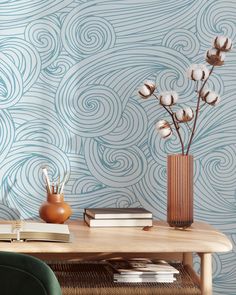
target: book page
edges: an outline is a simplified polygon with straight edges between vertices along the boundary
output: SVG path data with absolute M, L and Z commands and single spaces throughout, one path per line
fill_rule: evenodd
M 33 223 L 25 222 L 25 224 L 24 222 L 20 231 L 20 237 L 28 241 L 50 241 L 55 242 L 53 241 L 64 242 L 69 242 L 70 238 L 70 234 L 69 230 L 68 225 L 61 224 L 41 223 Z
M 16 233 L 14 232 L 13 231 L 12 224 L 0 224 L 0 240 L 11 240 L 11 239 L 16 237 Z
M 68 225 L 60 224 L 42 223 L 34 223 L 24 222 L 22 225 L 20 232 L 42 232 L 53 233 L 68 234 L 68 235 L 70 234 L 69 230 Z
M 11 234 L 12 232 L 12 225 L 10 224 L 0 224 L 0 234 Z

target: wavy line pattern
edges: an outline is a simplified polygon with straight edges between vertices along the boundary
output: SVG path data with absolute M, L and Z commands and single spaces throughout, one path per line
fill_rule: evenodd
M 152 211 L 157 219 L 166 219 L 166 154 L 180 152 L 178 138 L 174 136 L 167 140 L 161 140 L 155 130 L 155 124 L 160 118 L 168 119 L 164 110 L 160 108 L 156 99 L 141 100 L 137 94 L 138 87 L 146 79 L 154 80 L 158 85 L 158 92 L 172 90 L 178 91 L 181 104 L 195 108 L 196 100 L 193 83 L 186 79 L 186 68 L 193 63 L 203 63 L 205 51 L 210 47 L 211 39 L 216 35 L 229 35 L 235 42 L 236 6 L 234 0 L 171 0 L 167 1 L 155 0 L 18 0 L 0 1 L 0 180 L 0 219 L 33 218 L 38 219 L 38 208 L 45 199 L 44 181 L 41 166 L 48 164 L 51 181 L 55 181 L 68 170 L 70 177 L 65 189 L 65 197 L 73 209 L 73 218 L 82 217 L 83 207 L 138 207 L 143 206 Z M 208 222 L 225 232 L 236 246 L 236 172 L 236 131 L 235 127 L 236 113 L 235 97 L 236 93 L 235 78 L 236 56 L 234 52 L 227 54 L 225 65 L 217 68 L 208 83 L 209 87 L 220 94 L 221 102 L 218 106 L 202 108 L 191 152 L 194 156 L 195 172 L 194 212 L 196 219 Z M 214 281 L 214 294 L 234 295 L 236 287 L 236 255 L 235 251 L 221 255 L 214 255 L 213 265 Z M 183 137 L 188 137 L 188 128 L 182 128 Z M 195 268 L 199 270 L 199 262 L 195 259 Z
M 116 39 L 114 30 L 112 25 L 104 18 L 91 15 L 82 15 L 80 18 L 80 14 L 77 9 L 72 10 L 65 19 L 63 23 L 62 32 L 62 38 L 63 44 L 68 53 L 72 55 L 76 59 L 85 58 L 89 56 L 108 49 L 113 47 Z
M 25 29 L 25 39 L 30 43 L 36 48 L 40 55 L 42 68 L 45 68 L 52 64 L 58 57 L 61 50 L 60 33 L 60 29 L 59 24 L 48 18 L 37 20 L 29 23 Z
M 109 133 L 114 129 L 120 120 L 122 109 L 118 94 L 109 87 L 100 85 L 91 85 L 79 88 L 74 88 L 72 91 L 68 92 L 68 88 L 70 84 L 70 80 L 67 80 L 67 86 L 62 93 L 59 88 L 56 98 L 56 107 L 61 119 L 70 131 L 80 136 L 89 137 L 101 136 Z
M 162 40 L 162 45 L 166 47 L 172 48 L 180 52 L 184 55 L 188 56 L 189 58 L 193 58 L 198 54 L 200 47 L 199 41 L 193 32 L 186 30 L 183 29 L 180 31 L 177 29 L 169 31 Z
M 41 62 L 40 57 L 35 47 L 31 43 L 26 41 L 23 39 L 15 37 L 12 37 L 1 40 L 0 45 L 0 52 L 4 54 L 6 59 L 7 57 L 14 63 L 22 78 L 23 86 L 23 92 L 27 92 L 36 81 L 39 75 L 41 67 Z
M 131 148 L 123 149 L 118 148 L 114 149 L 110 148 L 105 148 L 94 140 L 90 139 L 85 141 L 85 158 L 89 169 L 94 176 L 100 181 L 108 186 L 117 187 L 124 187 L 132 185 L 139 182 L 138 181 L 142 178 L 145 173 L 146 164 L 146 160 L 141 150 L 135 146 Z
M 198 37 L 203 45 L 207 46 L 209 38 L 217 34 L 222 35 L 228 34 L 231 38 L 235 39 L 236 35 L 235 28 L 235 21 L 236 7 L 234 1 L 226 0 L 222 5 L 222 1 L 207 1 L 202 5 L 197 18 Z
M 21 28 L 24 29 L 27 24 L 33 21 L 54 13 L 62 9 L 74 1 L 72 0 L 34 0 L 33 2 L 30 0 L 14 0 L 10 1 L 0 1 L 0 17 L 1 21 L 0 28 L 1 34 L 6 35 L 10 33 L 14 35 L 18 34 L 18 30 L 20 27 L 20 33 L 22 33 Z

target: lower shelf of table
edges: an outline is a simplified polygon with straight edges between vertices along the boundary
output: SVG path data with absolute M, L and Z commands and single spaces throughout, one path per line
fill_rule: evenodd
M 193 275 L 193 272 L 181 264 L 172 264 L 179 270 L 179 274 L 176 276 L 177 280 L 173 283 L 113 283 L 113 271 L 107 264 L 95 262 L 81 262 L 79 263 L 59 262 L 48 263 L 56 275 L 62 288 L 63 295 L 118 295 L 122 294 L 131 295 L 174 295 L 200 295 L 201 293 L 198 283 Z

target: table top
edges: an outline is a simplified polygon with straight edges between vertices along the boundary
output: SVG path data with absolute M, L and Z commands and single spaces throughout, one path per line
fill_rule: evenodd
M 179 230 L 169 227 L 164 221 L 153 221 L 154 226 L 149 231 L 145 231 L 140 227 L 127 227 L 123 228 L 119 227 L 103 228 L 90 228 L 81 220 L 74 220 L 66 222 L 68 223 L 71 235 L 71 242 L 67 243 L 45 242 L 22 242 L 18 243 L 0 242 L 0 251 L 10 251 L 26 253 L 73 253 L 77 254 L 100 253 L 140 253 L 195 252 L 203 253 L 226 252 L 232 250 L 232 245 L 228 238 L 222 233 L 216 230 L 211 226 L 202 222 L 196 222 L 189 228 L 185 230 Z

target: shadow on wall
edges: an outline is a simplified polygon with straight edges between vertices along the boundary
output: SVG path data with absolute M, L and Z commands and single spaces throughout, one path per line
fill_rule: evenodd
M 6 220 L 13 220 L 20 219 L 20 213 L 18 209 L 16 208 L 11 208 L 10 206 L 4 205 L 8 203 L 7 202 L 8 196 L 10 192 L 16 183 L 16 179 L 9 189 L 8 193 L 4 194 L 3 199 L 3 203 L 0 203 L 0 213 L 1 219 Z
M 38 213 L 38 209 L 42 201 L 39 199 L 42 194 L 39 193 L 39 198 L 35 198 L 34 202 L 31 199 L 31 208 L 28 203 L 30 193 L 26 195 L 22 189 L 21 184 L 16 179 L 12 180 L 11 177 L 8 177 L 7 181 L 2 181 L 2 187 L 1 191 L 2 197 L 0 201 L 0 213 L 1 219 L 6 220 L 14 220 L 21 219 L 25 220 L 30 219 L 38 220 L 39 218 Z
M 7 206 L 1 203 L 0 206 L 0 213 L 1 219 L 6 220 L 13 220 L 20 219 L 20 213 L 18 209 L 14 208 L 7 207 Z

